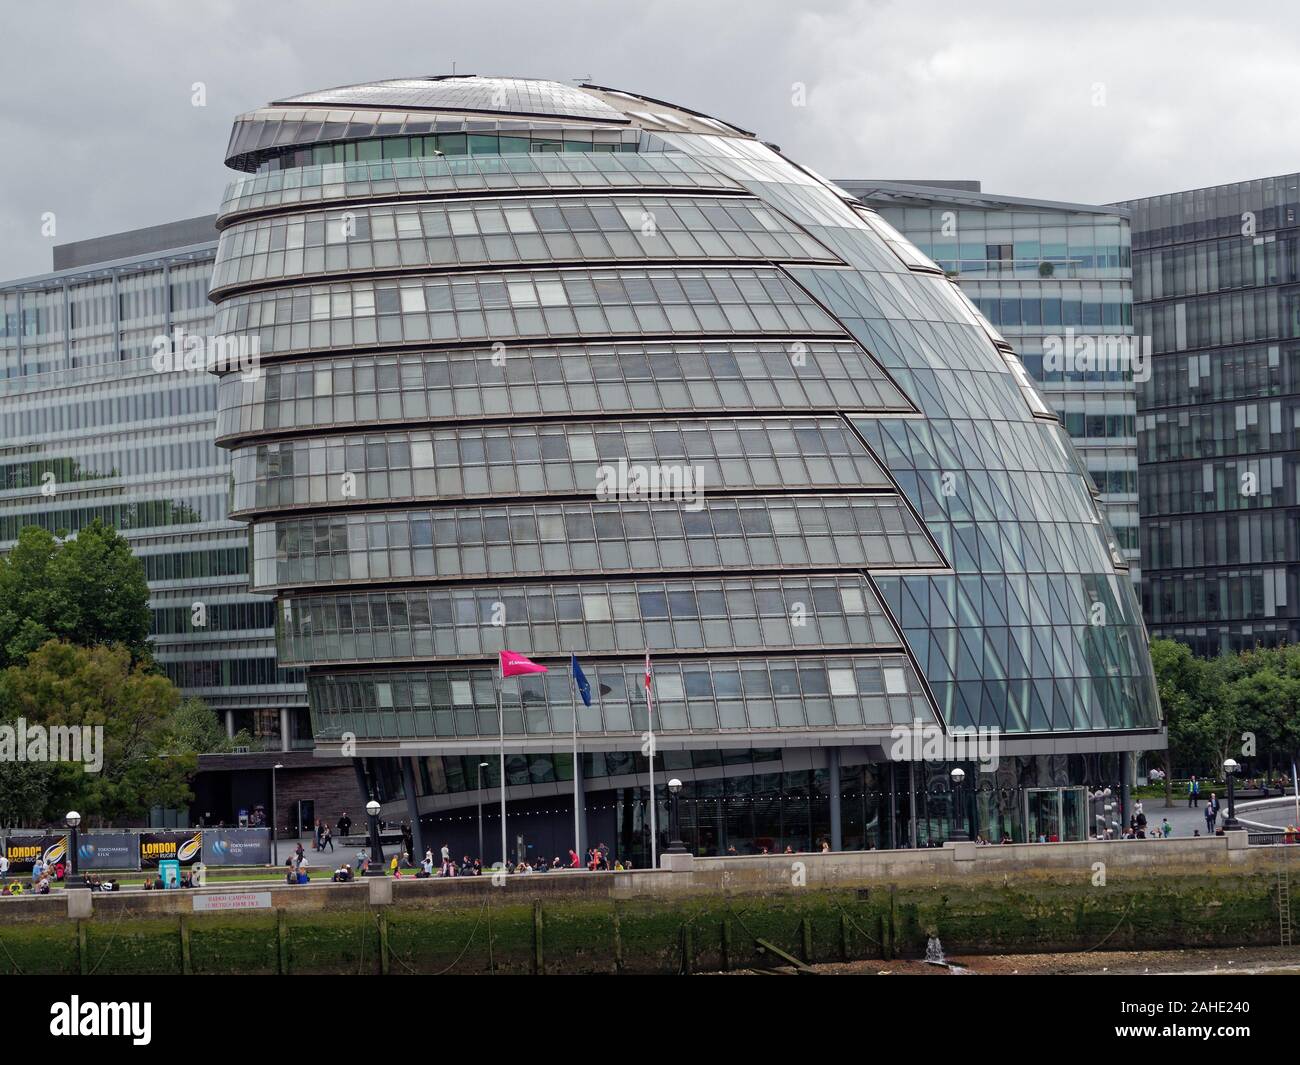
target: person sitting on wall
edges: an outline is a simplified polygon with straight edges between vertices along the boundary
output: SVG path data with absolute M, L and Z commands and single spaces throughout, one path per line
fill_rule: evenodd
M 300 865 L 297 874 L 297 884 L 302 885 L 309 883 L 309 875 L 308 875 L 306 863 L 305 862 Z

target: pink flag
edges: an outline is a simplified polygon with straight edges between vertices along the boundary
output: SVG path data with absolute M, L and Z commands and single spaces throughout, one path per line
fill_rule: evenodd
M 548 673 L 547 667 L 538 664 L 523 655 L 516 652 L 506 650 L 500 652 L 500 665 L 502 678 L 518 675 L 525 674 Z

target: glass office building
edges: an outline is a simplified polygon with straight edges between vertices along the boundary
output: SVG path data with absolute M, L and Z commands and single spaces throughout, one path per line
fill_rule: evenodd
M 1038 200 L 982 193 L 979 181 L 931 185 L 919 182 L 878 182 L 853 179 L 838 182 L 877 210 L 958 283 L 984 316 L 1006 337 L 1064 424 L 1101 495 L 1104 510 L 1136 584 L 1140 579 L 1135 378 L 1147 373 L 1146 350 L 1134 332 L 1129 216 L 1124 208 Z
M 0 553 L 9 549 L 28 524 L 72 535 L 97 517 L 123 533 L 143 563 L 151 590 L 152 639 L 156 660 L 185 694 L 199 696 L 225 718 L 228 729 L 248 728 L 260 745 L 273 749 L 311 749 L 303 670 L 276 664 L 272 598 L 250 592 L 247 527 L 227 517 L 231 458 L 215 444 L 217 381 L 203 369 L 160 372 L 155 368 L 155 337 L 212 336 L 213 310 L 207 295 L 218 240 L 212 216 L 54 247 L 54 273 L 0 284 Z
M 356 753 L 390 816 L 414 815 L 459 853 L 475 850 L 476 801 L 489 799 L 485 859 L 497 859 L 497 750 L 505 735 L 511 852 L 553 855 L 574 844 L 568 795 L 580 776 L 591 837 L 643 864 L 650 846 L 644 734 L 653 727 L 660 767 L 685 782 L 685 837 L 699 851 L 918 844 L 962 835 L 1081 837 L 1091 825 L 1083 785 L 1118 783 L 1122 758 L 1164 743 L 1142 622 L 1123 553 L 1070 438 L 1008 343 L 939 267 L 869 207 L 740 128 L 681 107 L 599 86 L 452 75 L 338 88 L 275 102 L 235 121 L 226 163 L 239 173 L 223 199 L 212 293 L 218 334 L 260 347 L 261 373 L 221 376 L 217 441 L 232 451 L 233 516 L 251 523 L 253 588 L 274 596 L 281 662 L 305 669 L 318 753 Z M 998 737 L 998 756 L 981 771 L 967 751 L 920 743 L 963 731 Z M 499 720 L 495 660 L 506 647 L 548 665 L 550 673 L 503 681 Z M 595 695 L 591 707 L 576 707 L 566 668 L 578 655 Z M 645 651 L 653 657 L 653 717 L 645 699 Z
M 1300 176 L 1292 174 L 1138 199 L 1120 205 L 1132 212 L 1134 276 L 1138 332 L 1152 337 L 1154 372 L 1138 393 L 1144 613 L 1154 635 L 1179 639 L 1204 655 L 1300 640 L 1300 551 L 1296 435 L 1300 418 L 1300 272 L 1296 267 Z

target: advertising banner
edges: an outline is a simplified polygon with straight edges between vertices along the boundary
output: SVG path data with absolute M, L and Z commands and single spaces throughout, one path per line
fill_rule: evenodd
M 68 834 L 64 833 L 19 835 L 9 836 L 5 841 L 5 853 L 10 863 L 9 868 L 10 875 L 31 872 L 35 861 L 39 856 L 45 865 L 56 864 L 61 861 L 67 863 Z
M 191 865 L 200 860 L 202 855 L 204 831 L 200 830 L 157 830 L 140 833 L 139 838 L 139 860 L 141 869 L 156 868 L 161 860 L 173 859 L 185 866 Z
M 135 835 L 131 833 L 92 833 L 78 834 L 78 866 L 80 871 L 99 870 L 134 870 L 139 868 L 139 847 Z
M 203 834 L 203 862 L 210 866 L 250 866 L 271 864 L 271 850 L 269 829 L 204 829 Z

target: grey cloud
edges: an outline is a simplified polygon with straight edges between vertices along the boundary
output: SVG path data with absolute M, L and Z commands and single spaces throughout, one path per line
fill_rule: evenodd
M 15 5 L 7 11 L 0 139 L 7 157 L 0 180 L 0 270 L 7 279 L 48 271 L 52 240 L 40 236 L 41 213 L 55 211 L 60 242 L 211 212 L 228 177 L 221 163 L 232 116 L 267 100 L 316 88 L 386 77 L 441 72 L 508 73 L 565 80 L 581 76 L 685 104 L 748 127 L 828 176 L 979 178 L 990 191 L 1099 202 L 1296 170 L 1300 35 L 1283 3 L 1095 3 L 1075 9 L 1028 3 L 743 2 L 496 2 L 456 5 L 422 0 L 269 3 L 265 1 L 79 3 Z M 206 83 L 207 107 L 190 106 L 191 84 Z M 792 103 L 796 82 L 806 87 L 806 107 Z M 1104 106 L 1093 105 L 1098 85 L 1104 89 Z

